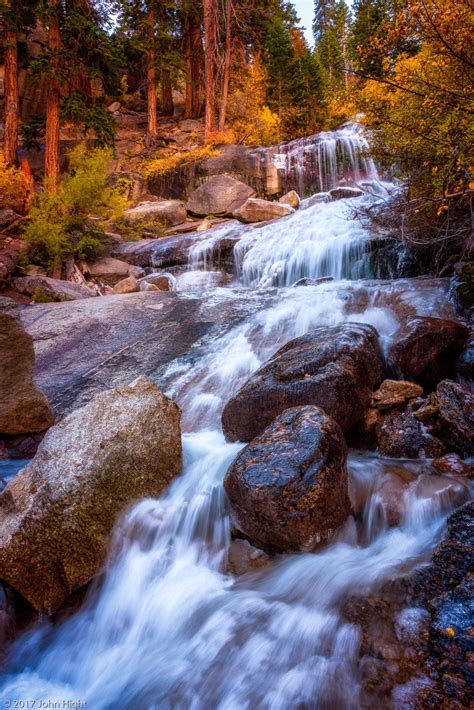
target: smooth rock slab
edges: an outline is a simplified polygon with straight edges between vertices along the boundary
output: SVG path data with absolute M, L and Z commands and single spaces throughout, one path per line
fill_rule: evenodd
M 303 336 L 289 342 L 275 354 L 271 360 L 258 370 L 227 404 L 222 415 L 223 432 L 228 440 L 249 441 L 259 434 L 284 410 L 296 406 L 312 404 L 319 406 L 339 424 L 344 431 L 352 427 L 363 415 L 373 389 L 379 385 L 384 375 L 384 362 L 376 330 L 368 324 L 347 323 L 332 327 L 318 327 Z
M 59 607 L 70 593 L 86 583 L 101 570 L 105 561 L 111 532 L 118 517 L 129 506 L 143 497 L 158 496 L 181 469 L 182 461 L 179 407 L 170 400 L 145 376 L 128 385 L 124 385 L 96 396 L 88 405 L 70 414 L 49 430 L 42 442 L 34 459 L 0 492 L 0 577 L 25 597 L 39 612 L 50 613 Z
M 132 225 L 138 222 L 148 222 L 157 223 L 164 226 L 169 227 L 185 222 L 187 214 L 184 202 L 177 200 L 168 200 L 157 202 L 144 202 L 131 209 L 126 210 L 124 217 L 126 222 Z
M 13 287 L 21 293 L 32 296 L 36 293 L 43 294 L 54 301 L 70 301 L 87 298 L 96 297 L 96 292 L 92 289 L 85 285 L 63 280 L 55 279 L 40 275 L 32 276 L 20 277 L 13 279 Z
M 33 380 L 33 369 L 35 358 L 32 338 L 24 329 L 21 322 L 18 308 L 12 300 L 5 298 L 0 298 L 0 434 L 16 435 L 43 431 L 52 425 L 54 421 L 53 413 L 46 397 L 36 385 Z
M 231 515 L 234 525 L 256 545 L 270 551 L 286 551 L 310 549 L 327 539 L 346 519 L 350 511 L 346 465 L 347 447 L 340 427 L 318 407 L 307 406 L 289 409 L 279 416 L 271 425 L 240 452 L 226 474 L 224 486 L 231 508 Z

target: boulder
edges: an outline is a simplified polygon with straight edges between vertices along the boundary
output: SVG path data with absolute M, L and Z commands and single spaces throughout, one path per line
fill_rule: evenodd
M 6 435 L 16 435 L 43 431 L 52 425 L 54 421 L 53 413 L 45 396 L 33 382 L 32 374 L 35 357 L 32 338 L 24 329 L 21 323 L 17 306 L 12 300 L 5 298 L 0 298 L 0 433 Z
M 423 425 L 410 410 L 390 413 L 382 419 L 381 423 L 376 427 L 377 446 L 379 453 L 385 456 L 399 458 L 432 458 L 442 456 L 446 451 L 445 447 L 441 441 L 429 433 Z
M 331 199 L 336 200 L 359 197 L 365 193 L 361 189 L 353 187 L 345 186 L 340 186 L 330 190 L 329 193 Z
M 230 467 L 224 479 L 224 487 L 230 506 L 233 524 L 257 546 L 271 552 L 278 551 L 307 550 L 328 539 L 346 519 L 350 511 L 346 465 L 347 450 L 343 434 L 336 422 L 318 407 L 304 406 L 287 410 L 240 452 Z
M 298 209 L 301 203 L 301 200 L 298 194 L 295 190 L 291 190 L 278 199 L 280 203 L 288 205 L 294 209 Z
M 474 396 L 469 390 L 458 383 L 448 380 L 442 380 L 436 390 L 436 396 L 438 411 L 437 426 L 440 437 L 450 449 L 464 456 L 470 456 L 474 454 Z
M 123 279 L 116 284 L 113 288 L 113 294 L 125 294 L 132 293 L 140 291 L 140 287 L 137 281 L 134 276 L 128 276 L 127 278 Z
M 423 388 L 415 383 L 404 381 L 392 380 L 388 379 L 383 382 L 378 390 L 371 395 L 371 406 L 383 411 L 395 408 L 402 407 L 412 399 L 419 397 L 423 394 Z
M 376 329 L 369 325 L 356 323 L 347 323 L 331 327 L 321 326 L 289 342 L 274 355 L 271 360 L 258 370 L 227 404 L 222 415 L 223 432 L 228 440 L 249 441 L 262 432 L 281 412 L 291 407 L 310 404 L 319 406 L 339 424 L 344 431 L 348 430 L 362 417 L 373 390 L 382 381 L 384 373 L 384 362 Z
M 237 180 L 227 175 L 214 175 L 192 192 L 187 203 L 187 208 L 190 213 L 204 217 L 208 215 L 224 215 L 231 214 L 241 206 L 248 198 L 252 197 L 255 193 L 253 189 L 244 183 Z
M 13 279 L 13 287 L 21 293 L 34 297 L 38 302 L 47 301 L 58 301 L 56 302 L 69 301 L 93 297 L 97 295 L 93 289 L 85 285 L 63 280 L 50 278 L 45 276 L 38 275 L 21 277 Z
M 88 271 L 91 276 L 98 278 L 107 283 L 112 284 L 128 276 L 131 267 L 127 262 L 111 257 L 104 257 L 88 265 Z
M 144 283 L 155 286 L 157 290 L 164 291 L 171 291 L 175 290 L 176 286 L 176 278 L 170 273 L 162 272 L 148 274 L 139 280 L 138 281 L 141 290 L 143 290 Z
M 163 226 L 169 227 L 183 223 L 186 219 L 186 208 L 184 202 L 177 200 L 166 200 L 162 201 L 142 202 L 136 206 L 125 211 L 124 218 L 127 224 L 133 225 L 140 222 L 147 223 L 156 223 Z
M 0 492 L 0 577 L 20 593 L 40 612 L 49 613 L 57 609 L 71 592 L 85 584 L 103 568 L 111 533 L 117 519 L 125 509 L 143 497 L 160 495 L 174 476 L 180 472 L 182 463 L 179 407 L 170 400 L 147 377 L 140 377 L 129 385 L 123 385 L 98 395 L 84 407 L 74 411 L 49 430 L 42 442 L 34 459 Z
M 294 210 L 288 205 L 257 198 L 249 198 L 241 207 L 233 212 L 233 216 L 243 222 L 248 223 L 260 222 L 277 219 L 291 214 Z
M 417 317 L 411 319 L 395 334 L 393 343 L 388 353 L 389 363 L 395 375 L 399 378 L 403 378 L 419 384 L 430 391 L 440 380 L 453 375 L 456 360 L 463 349 L 469 335 L 468 327 L 458 322 L 430 317 Z

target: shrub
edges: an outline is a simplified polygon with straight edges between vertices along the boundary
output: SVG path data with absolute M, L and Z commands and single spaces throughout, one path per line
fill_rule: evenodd
M 4 154 L 0 151 L 0 209 L 12 209 L 17 212 L 23 212 L 30 198 L 30 189 L 27 181 L 21 169 L 7 166 L 5 161 Z
M 108 166 L 112 152 L 108 149 L 97 149 L 87 152 L 84 146 L 78 146 L 69 153 L 69 173 L 61 180 L 60 189 L 55 193 L 44 191 L 36 196 L 30 212 L 30 219 L 24 233 L 25 239 L 29 242 L 31 255 L 34 261 L 48 267 L 55 260 L 61 261 L 71 256 L 86 260 L 94 258 L 103 252 L 105 239 L 104 230 L 106 221 L 110 219 L 119 220 L 128 204 L 118 190 L 107 186 Z

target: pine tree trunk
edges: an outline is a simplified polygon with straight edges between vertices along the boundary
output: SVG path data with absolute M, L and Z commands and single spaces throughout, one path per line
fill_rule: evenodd
M 163 69 L 161 73 L 161 80 L 162 102 L 162 110 L 165 115 L 173 115 L 174 109 L 170 71 L 167 69 Z
M 5 30 L 3 34 L 4 42 L 4 60 L 5 108 L 5 121 L 4 154 L 7 165 L 15 165 L 17 158 L 18 136 L 18 121 L 19 105 L 18 82 L 17 49 L 17 37 L 15 32 Z M 8 0 L 6 0 L 4 5 L 8 5 Z
M 187 15 L 185 22 L 184 33 L 185 53 L 186 75 L 185 118 L 198 118 L 200 111 L 200 70 L 201 40 L 200 25 Z
M 148 42 L 147 61 L 147 102 L 148 124 L 148 134 L 153 140 L 157 135 L 157 101 L 156 78 L 155 56 L 154 45 L 154 24 L 155 20 L 154 13 L 151 9 L 148 11 L 147 24 L 147 38 Z
M 50 191 L 56 191 L 59 181 L 59 142 L 60 120 L 60 95 L 58 78 L 60 63 L 60 58 L 59 54 L 61 41 L 60 31 L 59 0 L 49 0 L 49 6 L 51 10 L 51 15 L 49 19 L 48 42 L 48 49 L 51 54 L 49 75 L 47 81 L 46 120 L 45 151 L 45 180 L 47 187 Z
M 232 0 L 226 0 L 225 16 L 225 49 L 223 73 L 221 100 L 219 116 L 219 131 L 223 131 L 225 127 L 226 114 L 227 108 L 228 98 L 229 80 L 231 60 L 232 36 L 232 29 L 231 25 L 232 19 Z
M 204 50 L 205 72 L 205 141 L 208 141 L 216 128 L 216 112 L 215 95 L 216 83 L 215 79 L 216 71 L 217 29 L 216 6 L 216 0 L 204 0 Z

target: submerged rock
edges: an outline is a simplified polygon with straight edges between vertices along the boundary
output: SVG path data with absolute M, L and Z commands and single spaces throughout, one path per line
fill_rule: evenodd
M 319 407 L 307 406 L 289 409 L 279 416 L 272 424 L 241 451 L 227 472 L 224 482 L 225 490 L 231 506 L 231 515 L 235 526 L 259 547 L 272 551 L 282 551 L 308 549 L 325 540 L 344 522 L 350 511 L 346 465 L 347 448 L 340 426 Z
M 0 577 L 25 597 L 38 611 L 48 613 L 58 608 L 70 593 L 87 582 L 101 570 L 105 561 L 111 532 L 118 517 L 129 505 L 146 496 L 158 496 L 181 469 L 182 462 L 179 407 L 170 400 L 147 377 L 140 377 L 129 385 L 123 385 L 96 396 L 89 404 L 67 416 L 51 429 L 44 438 L 34 459 L 0 492 Z
M 390 364 L 397 376 L 415 382 L 428 389 L 434 387 L 440 380 L 453 375 L 456 360 L 462 350 L 469 335 L 468 328 L 461 323 L 453 321 L 428 317 L 417 317 L 412 319 L 395 334 L 394 341 L 389 351 L 389 358 Z
M 438 473 L 454 476 L 468 477 L 471 478 L 474 476 L 474 467 L 462 461 L 459 455 L 451 453 L 436 459 L 432 462 L 432 467 Z
M 291 407 L 310 404 L 319 406 L 339 424 L 344 431 L 348 430 L 362 417 L 374 388 L 380 384 L 384 374 L 384 363 L 376 329 L 369 325 L 356 323 L 347 323 L 332 327 L 319 327 L 285 345 L 259 370 L 251 378 L 227 404 L 222 414 L 222 423 L 225 436 L 229 440 L 249 441 L 262 432 L 281 412 Z
M 331 200 L 336 200 L 359 197 L 364 194 L 363 190 L 355 187 L 345 186 L 340 186 L 330 190 L 329 193 Z
M 474 395 L 466 388 L 461 385 L 450 380 L 442 380 L 436 390 L 436 397 L 438 409 L 438 420 L 437 427 L 441 438 L 450 448 L 464 456 L 470 456 L 474 454 Z
M 249 198 L 241 207 L 233 212 L 233 216 L 243 222 L 248 223 L 260 222 L 277 219 L 289 215 L 294 211 L 291 206 L 277 202 L 272 202 L 267 200 L 255 198 Z
M 192 192 L 187 203 L 187 208 L 189 212 L 195 215 L 204 217 L 211 214 L 216 216 L 232 214 L 236 210 L 250 197 L 252 197 L 255 193 L 253 189 L 244 183 L 239 181 L 228 175 L 214 175 Z
M 26 434 L 43 431 L 52 425 L 54 421 L 53 413 L 46 397 L 34 383 L 32 374 L 35 357 L 32 338 L 24 329 L 21 323 L 18 308 L 12 300 L 5 298 L 0 298 L 0 434 L 13 435 Z

